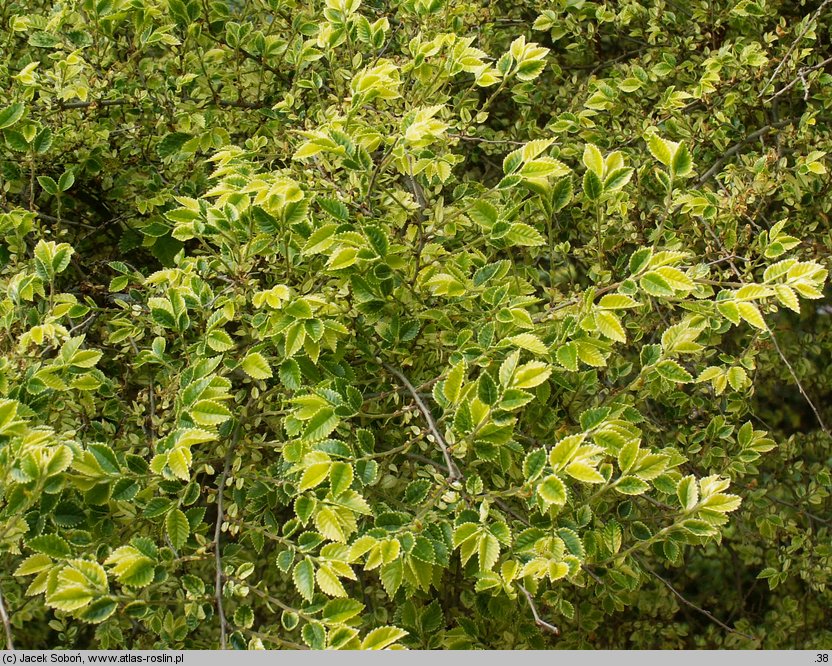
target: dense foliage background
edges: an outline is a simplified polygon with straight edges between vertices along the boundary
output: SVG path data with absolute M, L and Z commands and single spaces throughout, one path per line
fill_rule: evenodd
M 0 4 L 0 282 L 0 612 L 6 644 L 29 648 L 384 648 L 827 648 L 832 645 L 831 424 L 832 330 L 824 293 L 832 243 L 827 155 L 832 145 L 832 3 L 769 0 L 601 1 L 326 0 L 7 0 Z

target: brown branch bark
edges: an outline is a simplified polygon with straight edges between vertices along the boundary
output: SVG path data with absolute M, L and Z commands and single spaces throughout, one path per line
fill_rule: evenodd
M 709 169 L 700 176 L 697 182 L 697 186 L 701 186 L 717 173 L 727 160 L 741 150 L 748 144 L 764 136 L 773 130 L 782 128 L 795 123 L 800 119 L 796 118 L 789 118 L 765 126 L 753 132 L 726 150 L 713 164 Z
M 522 591 L 531 609 L 536 626 L 556 636 L 560 636 L 560 632 L 557 627 L 542 619 L 539 614 L 533 597 L 522 584 L 518 584 L 519 589 Z
M 13 637 L 10 619 L 3 600 L 2 591 L 0 591 L 0 619 L 2 622 L 6 639 L 6 649 L 10 650 L 14 650 Z
M 739 631 L 731 627 L 720 620 L 708 611 L 696 605 L 681 594 L 671 583 L 661 576 L 651 568 L 642 560 L 634 556 L 637 562 L 654 577 L 668 588 L 680 602 L 706 617 L 710 620 L 730 633 L 734 633 L 749 640 L 755 640 L 754 637 Z
M 433 435 L 443 454 L 447 468 L 449 481 L 455 481 L 461 479 L 462 475 L 450 455 L 447 444 L 440 433 L 432 416 L 429 410 L 419 395 L 417 391 L 404 374 L 387 363 L 382 363 L 383 367 L 401 381 L 413 398 L 427 422 L 430 431 Z

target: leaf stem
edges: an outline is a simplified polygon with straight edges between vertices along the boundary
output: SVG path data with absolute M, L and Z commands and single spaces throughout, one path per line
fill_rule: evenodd
M 0 619 L 3 625 L 6 638 L 6 646 L 8 650 L 14 650 L 13 637 L 9 616 L 5 607 L 2 594 L 2 590 L 0 590 Z

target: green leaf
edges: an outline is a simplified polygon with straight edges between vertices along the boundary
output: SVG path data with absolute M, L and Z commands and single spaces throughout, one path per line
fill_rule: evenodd
M 23 117 L 25 110 L 25 105 L 21 102 L 17 102 L 3 109 L 0 113 L 0 130 L 10 127 Z
M 549 475 L 538 487 L 538 495 L 548 504 L 554 504 L 560 506 L 564 505 L 567 500 L 567 494 L 566 487 L 562 480 L 557 475 Z
M 51 557 L 45 554 L 36 554 L 28 557 L 18 566 L 13 575 L 20 576 L 35 574 L 50 569 L 53 565 L 53 561 Z
M 524 333 L 507 338 L 506 341 L 517 347 L 524 349 L 539 355 L 548 355 L 548 349 L 546 346 L 536 335 L 528 333 Z
M 250 352 L 241 363 L 241 367 L 246 374 L 253 379 L 264 380 L 272 377 L 272 371 L 268 362 L 263 355 L 258 352 Z
M 388 626 L 386 627 L 380 627 L 370 632 L 364 639 L 361 644 L 361 650 L 381 650 L 390 646 L 408 634 L 408 632 L 395 626 Z
M 552 205 L 552 211 L 556 213 L 563 209 L 573 198 L 573 185 L 571 176 L 567 176 L 557 181 L 552 187 L 551 199 Z
M 37 180 L 41 186 L 48 194 L 53 195 L 57 195 L 58 191 L 58 184 L 54 180 L 54 179 L 48 176 L 38 176 Z
M 177 444 L 181 447 L 189 447 L 198 444 L 207 442 L 216 439 L 216 434 L 197 428 L 189 428 L 178 431 Z
M 299 623 L 300 618 L 297 612 L 285 610 L 281 614 L 281 624 L 286 631 L 291 631 L 296 628 Z
M 679 291 L 689 291 L 695 289 L 695 284 L 691 278 L 677 268 L 666 266 L 662 266 L 654 272 L 659 275 L 669 284 L 672 289 Z
M 752 303 L 746 302 L 740 302 L 735 305 L 741 318 L 755 328 L 765 331 L 767 331 L 768 327 L 758 307 Z
M 354 264 L 357 260 L 358 251 L 356 248 L 348 247 L 341 247 L 332 254 L 327 264 L 327 268 L 333 271 L 342 270 Z
M 505 358 L 501 365 L 498 373 L 501 386 L 505 388 L 511 385 L 511 381 L 514 375 L 520 356 L 520 351 L 514 351 Z
M 302 253 L 305 255 L 311 255 L 323 252 L 333 245 L 335 241 L 335 235 L 339 225 L 337 224 L 327 224 L 316 230 L 309 238 L 303 248 Z
M 328 625 L 337 624 L 343 624 L 360 613 L 364 608 L 364 604 L 353 599 L 334 599 L 326 603 L 322 612 L 321 619 L 323 623 Z
M 594 315 L 596 326 L 601 334 L 610 339 L 623 343 L 627 340 L 625 331 L 619 319 L 614 313 L 604 310 L 597 310 Z
M 580 446 L 584 441 L 586 436 L 584 432 L 577 434 L 565 437 L 556 444 L 549 453 L 549 462 L 551 466 L 555 471 L 559 471 L 565 468 L 572 459 Z
M 616 169 L 609 173 L 604 179 L 602 188 L 604 192 L 612 192 L 622 188 L 629 183 L 632 177 L 634 170 L 633 168 L 626 167 Z
M 461 387 L 466 371 L 466 366 L 464 361 L 460 361 L 454 365 L 449 372 L 447 377 L 444 383 L 443 390 L 445 396 L 451 404 L 455 404 L 459 400 Z
M 176 477 L 186 481 L 190 480 L 190 470 L 191 456 L 190 451 L 186 448 L 181 447 L 173 450 L 168 453 L 167 464 L 170 469 Z
M 680 143 L 672 159 L 671 170 L 674 175 L 680 177 L 685 177 L 691 174 L 693 167 L 693 162 L 687 147 L 685 143 Z
M 300 389 L 302 384 L 302 379 L 300 367 L 297 361 L 293 359 L 286 359 L 281 365 L 279 369 L 279 377 L 282 384 L 287 388 L 294 390 Z
M 654 271 L 646 273 L 640 280 L 639 284 L 642 290 L 651 296 L 664 297 L 673 296 L 675 292 L 670 285 L 661 275 Z
M 347 597 L 346 590 L 335 572 L 330 565 L 323 564 L 317 571 L 315 576 L 317 584 L 321 591 L 330 596 L 337 597 Z
M 509 262 L 503 260 L 487 264 L 476 271 L 473 277 L 474 286 L 480 287 L 496 276 L 501 275 L 507 272 L 510 266 Z
M 340 421 L 333 408 L 329 407 L 324 407 L 317 411 L 308 421 L 302 437 L 306 441 L 318 441 L 323 439 L 330 435 L 335 429 Z
M 311 464 L 305 469 L 301 478 L 299 486 L 299 491 L 304 491 L 316 487 L 325 481 L 329 474 L 330 470 L 332 464 L 328 461 Z
M 345 542 L 347 537 L 334 510 L 325 505 L 315 516 L 315 527 L 317 527 L 319 532 L 332 541 Z M 335 592 L 323 590 L 331 596 L 347 596 L 336 590 Z M 334 586 L 330 585 L 329 590 L 334 589 Z M 320 576 L 318 582 L 319 586 L 321 582 Z M 328 581 L 329 577 L 324 579 Z
M 481 571 L 488 571 L 492 569 L 499 556 L 500 550 L 500 546 L 496 537 L 487 532 L 482 532 L 478 538 L 478 546 L 477 550 L 479 569 Z
M 625 495 L 640 495 L 648 491 L 650 487 L 646 482 L 634 476 L 625 476 L 618 481 L 615 486 L 616 491 Z
M 680 480 L 677 485 L 676 493 L 681 506 L 686 510 L 691 510 L 697 504 L 699 497 L 699 491 L 695 476 L 689 475 Z
M 490 203 L 484 200 L 478 199 L 472 202 L 471 207 L 468 211 L 468 216 L 478 225 L 486 229 L 490 229 L 497 221 L 498 217 L 497 209 Z
M 158 155 L 163 159 L 171 156 L 179 152 L 186 142 L 192 138 L 190 134 L 179 132 L 174 132 L 166 135 L 157 145 L 156 150 Z
M 716 493 L 704 499 L 701 503 L 701 507 L 721 513 L 732 512 L 738 508 L 743 500 L 739 497 L 734 495 L 723 493 Z
M 104 563 L 112 567 L 111 571 L 121 584 L 138 588 L 145 587 L 153 581 L 155 570 L 154 561 L 133 546 L 121 546 L 112 552 Z
M 315 568 L 311 559 L 308 556 L 296 564 L 292 573 L 292 578 L 296 588 L 303 598 L 310 602 L 313 600 L 315 584 Z
M 349 211 L 347 207 L 343 202 L 322 197 L 317 197 L 316 201 L 321 208 L 333 217 L 341 221 L 347 221 L 349 217 Z
M 499 391 L 494 381 L 488 372 L 484 372 L 480 377 L 477 386 L 478 393 L 477 394 L 480 400 L 485 404 L 490 406 L 495 404 L 499 397 Z
M 305 299 L 301 298 L 294 301 L 283 308 L 283 312 L 284 314 L 296 319 L 309 319 L 313 317 L 313 312 L 309 302 Z
M 639 302 L 629 296 L 621 294 L 608 294 L 601 298 L 598 304 L 599 307 L 607 309 L 625 309 L 635 307 L 640 305 Z
M 165 521 L 165 527 L 168 537 L 174 548 L 179 549 L 185 544 L 190 534 L 190 527 L 186 516 L 180 509 L 175 508 L 167 514 Z
M 197 402 L 190 409 L 190 414 L 196 424 L 204 426 L 213 426 L 223 423 L 232 417 L 231 412 L 222 404 L 213 400 L 204 399 Z
M 585 462 L 581 461 L 573 461 L 566 466 L 565 471 L 568 475 L 575 479 L 584 483 L 605 483 L 604 477 L 598 472 L 596 468 Z
M 233 621 L 236 626 L 244 628 L 251 628 L 254 622 L 254 613 L 250 606 L 246 605 L 241 605 L 234 610 Z
M 546 449 L 538 448 L 528 453 L 525 457 L 523 463 L 523 474 L 527 481 L 535 480 L 542 472 L 547 461 Z
M 593 171 L 588 170 L 584 174 L 582 184 L 584 193 L 590 201 L 598 201 L 604 192 L 603 184 L 599 176 Z
M 230 336 L 223 329 L 214 329 L 206 335 L 206 343 L 208 347 L 215 351 L 220 352 L 228 351 L 234 347 L 234 344 Z
M 27 152 L 29 149 L 29 145 L 25 137 L 19 131 L 8 129 L 3 132 L 4 138 L 11 149 L 18 152 Z
M 311 621 L 302 627 L 301 634 L 304 641 L 312 650 L 323 650 L 326 646 L 326 631 L 322 625 L 316 621 Z
M 575 372 L 578 370 L 578 356 L 577 345 L 572 342 L 559 346 L 555 355 L 558 363 L 568 370 Z
M 380 573 L 380 579 L 385 590 L 391 599 L 401 585 L 403 580 L 403 562 L 400 558 L 382 566 Z
M 82 610 L 77 616 L 84 621 L 93 624 L 99 624 L 114 614 L 118 606 L 116 600 L 110 597 L 103 597 L 95 600 Z
M 36 136 L 32 144 L 36 153 L 41 154 L 48 152 L 52 144 L 53 138 L 50 128 L 44 127 Z
M 651 248 L 641 248 L 632 254 L 629 260 L 629 270 L 632 275 L 637 275 L 648 266 L 653 255 L 653 252 Z
M 738 304 L 732 301 L 723 301 L 721 302 L 717 302 L 717 310 L 727 319 L 736 325 L 740 323 L 740 316 Z
M 50 557 L 60 559 L 67 558 L 72 555 L 72 551 L 68 543 L 60 536 L 53 534 L 48 534 L 32 538 L 26 542 L 27 547 L 35 551 L 47 555 Z
M 58 183 L 58 188 L 61 192 L 65 192 L 71 188 L 75 181 L 75 176 L 73 172 L 68 170 L 63 173 L 60 177 Z
M 588 365 L 595 367 L 604 367 L 606 364 L 606 359 L 597 346 L 587 342 L 580 341 L 575 343 L 578 357 L 580 360 Z
M 536 387 L 546 381 L 551 374 L 552 370 L 548 363 L 537 361 L 533 361 L 520 366 L 516 371 L 511 385 L 514 388 L 523 389 Z
M 691 374 L 675 361 L 671 360 L 664 360 L 656 364 L 655 368 L 659 375 L 670 382 L 685 383 L 689 383 L 693 382 L 693 378 Z
M 514 246 L 526 246 L 533 247 L 545 245 L 546 241 L 542 234 L 527 223 L 511 223 L 508 232 L 502 237 Z
M 647 146 L 653 157 L 666 167 L 671 167 L 678 145 L 673 142 L 663 139 L 653 132 L 647 139 Z
M 582 162 L 588 170 L 596 175 L 599 182 L 604 170 L 604 159 L 602 153 L 594 144 L 588 143 L 585 146 L 582 157 Z
M 424 562 L 432 564 L 436 562 L 435 555 L 435 550 L 431 541 L 423 536 L 417 536 L 413 547 L 410 553 L 410 557 L 414 557 Z
M 617 460 L 620 470 L 624 473 L 630 470 L 630 469 L 636 460 L 639 452 L 640 441 L 637 439 L 630 439 L 618 452 Z
M 351 464 L 344 462 L 334 462 L 331 467 L 329 473 L 331 493 L 335 498 L 349 488 L 353 480 L 353 469 Z

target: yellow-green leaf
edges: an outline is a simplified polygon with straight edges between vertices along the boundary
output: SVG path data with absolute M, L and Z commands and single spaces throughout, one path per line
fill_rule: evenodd
M 272 377 L 272 371 L 268 362 L 259 352 L 252 352 L 246 356 L 241 365 L 244 372 L 251 378 L 262 380 Z

